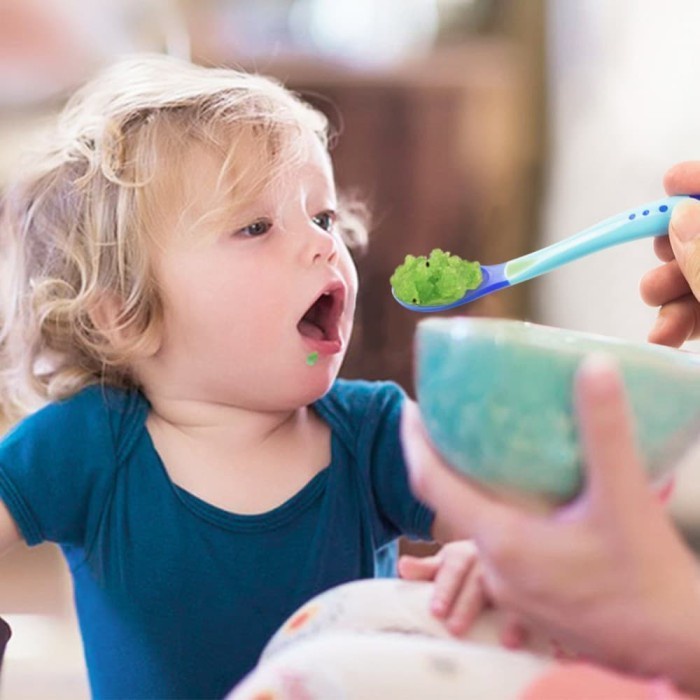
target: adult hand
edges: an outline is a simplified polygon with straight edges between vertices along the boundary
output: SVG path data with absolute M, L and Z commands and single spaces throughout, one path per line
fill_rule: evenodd
M 522 620 L 524 625 L 539 628 L 570 650 L 620 670 L 653 676 L 666 676 L 685 689 L 700 692 L 700 578 L 697 565 L 650 488 L 635 447 L 633 428 L 618 371 L 605 360 L 596 359 L 585 362 L 578 374 L 576 384 L 577 412 L 587 471 L 585 491 L 573 502 L 547 514 L 530 512 L 498 500 L 449 469 L 431 448 L 415 408 L 411 407 L 404 415 L 402 435 L 413 488 L 451 527 L 450 537 L 473 538 L 479 548 L 484 584 L 490 598 Z
M 676 205 L 671 218 L 668 236 L 654 238 L 654 251 L 663 264 L 643 276 L 640 285 L 640 294 L 647 305 L 660 307 L 658 318 L 648 337 L 650 342 L 679 347 L 687 340 L 700 337 L 700 236 L 700 201 L 690 201 Z M 664 176 L 664 187 L 668 194 L 700 194 L 700 161 L 691 161 L 674 165 Z

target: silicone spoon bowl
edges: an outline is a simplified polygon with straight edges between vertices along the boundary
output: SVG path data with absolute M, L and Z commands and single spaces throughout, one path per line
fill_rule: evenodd
M 407 309 L 419 312 L 437 312 L 447 310 L 468 303 L 493 292 L 537 277 L 584 256 L 615 245 L 642 238 L 666 235 L 672 212 L 677 204 L 690 198 L 700 199 L 700 195 L 678 195 L 664 198 L 612 216 L 587 229 L 544 248 L 501 264 L 481 265 L 483 278 L 481 284 L 454 302 L 438 305 L 415 305 L 398 299 L 392 288 L 393 297 Z

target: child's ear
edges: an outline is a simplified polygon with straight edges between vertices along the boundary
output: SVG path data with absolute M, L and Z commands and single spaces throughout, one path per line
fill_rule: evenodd
M 122 316 L 123 304 L 121 299 L 115 294 L 111 292 L 103 292 L 96 303 L 94 303 L 88 313 L 90 320 L 97 331 L 105 337 L 116 353 L 121 353 L 129 350 L 128 354 L 143 359 L 156 353 L 160 346 L 160 341 L 152 332 L 149 342 L 131 326 L 124 324 Z

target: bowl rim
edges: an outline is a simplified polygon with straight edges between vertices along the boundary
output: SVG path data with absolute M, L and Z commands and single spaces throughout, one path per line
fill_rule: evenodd
M 613 360 L 620 359 L 620 365 L 628 361 L 657 367 L 674 368 L 691 372 L 700 372 L 700 355 L 691 351 L 585 331 L 569 329 L 527 321 L 505 318 L 478 316 L 461 316 L 445 318 L 430 318 L 419 321 L 415 336 L 428 332 L 448 333 L 459 338 L 474 336 L 490 338 L 497 344 L 505 340 L 520 347 L 534 347 L 547 352 L 565 353 L 571 356 L 583 358 L 590 355 L 610 355 Z M 625 353 L 622 357 L 615 352 L 616 348 Z

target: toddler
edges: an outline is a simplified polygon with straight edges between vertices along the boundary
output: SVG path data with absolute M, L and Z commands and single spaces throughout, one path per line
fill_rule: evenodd
M 114 66 L 74 95 L 35 161 L 6 192 L 2 212 L 1 394 L 6 415 L 22 419 L 0 444 L 0 551 L 22 538 L 31 546 L 48 540 L 59 544 L 70 568 L 92 692 L 95 698 L 221 698 L 255 663 L 270 634 L 302 603 L 337 584 L 392 573 L 398 537 L 439 538 L 441 524 L 410 492 L 398 435 L 404 395 L 394 384 L 337 380 L 353 324 L 358 277 L 347 247 L 365 242 L 366 230 L 355 208 L 337 203 L 324 117 L 274 81 L 230 70 L 208 69 L 163 57 L 135 57 Z M 435 572 L 434 609 L 457 630 L 474 612 L 476 566 L 471 549 L 447 546 Z

